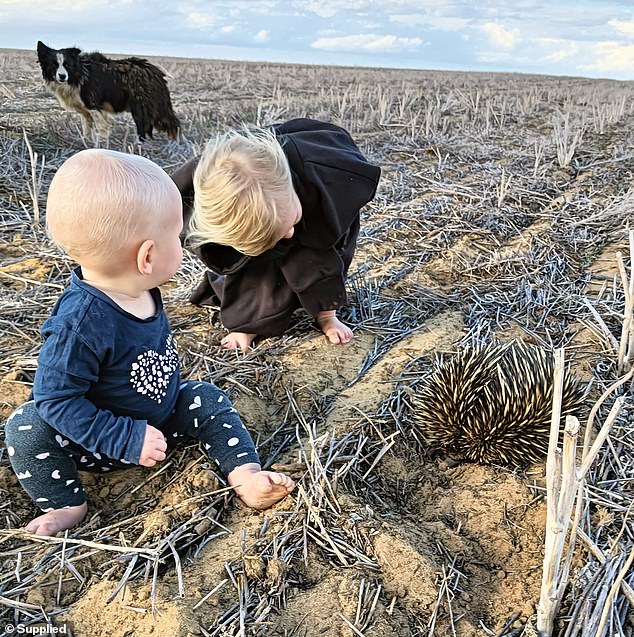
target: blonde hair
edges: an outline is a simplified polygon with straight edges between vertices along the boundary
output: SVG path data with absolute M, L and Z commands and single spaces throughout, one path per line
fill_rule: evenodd
M 277 243 L 283 214 L 287 211 L 294 195 L 290 168 L 282 148 L 272 131 L 263 129 L 245 130 L 233 130 L 219 135 L 206 145 L 194 174 L 194 209 L 190 223 L 187 241 L 189 246 L 195 248 L 209 242 L 230 246 L 247 256 L 257 256 Z
M 49 236 L 59 247 L 80 264 L 84 261 L 109 263 L 114 269 L 118 265 L 116 257 L 132 247 L 137 242 L 147 239 L 152 228 L 163 222 L 162 211 L 166 209 L 166 197 L 178 195 L 178 191 L 169 176 L 155 163 L 143 157 L 104 149 L 88 149 L 75 154 L 63 163 L 54 176 L 48 191 L 46 219 Z

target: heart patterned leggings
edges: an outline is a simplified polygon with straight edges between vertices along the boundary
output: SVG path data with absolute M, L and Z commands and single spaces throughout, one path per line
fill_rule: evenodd
M 38 415 L 33 401 L 29 401 L 14 411 L 5 424 L 5 436 L 9 459 L 21 485 L 35 503 L 44 511 L 79 505 L 85 503 L 86 495 L 78 471 L 106 472 L 136 465 L 87 451 L 56 431 Z M 181 384 L 177 403 L 171 417 L 161 429 L 166 437 L 169 449 L 184 437 L 199 439 L 210 459 L 214 461 L 225 476 L 238 466 L 260 462 L 251 437 L 228 397 L 213 384 L 199 381 L 186 381 Z

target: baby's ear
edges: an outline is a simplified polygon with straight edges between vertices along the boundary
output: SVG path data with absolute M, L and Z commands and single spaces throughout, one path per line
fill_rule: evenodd
M 153 240 L 145 240 L 138 249 L 137 256 L 137 267 L 141 275 L 148 275 L 152 274 L 153 270 L 154 244 Z

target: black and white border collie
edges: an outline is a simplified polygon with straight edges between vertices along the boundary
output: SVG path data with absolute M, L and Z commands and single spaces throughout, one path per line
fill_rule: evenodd
M 110 59 L 97 52 L 84 53 L 78 48 L 53 49 L 38 41 L 37 48 L 38 59 L 46 85 L 66 110 L 78 112 L 81 117 L 83 135 L 88 136 L 96 130 L 98 135 L 108 136 L 111 127 L 110 114 L 126 111 L 131 112 L 140 139 L 151 138 L 153 129 L 167 133 L 172 139 L 176 138 L 180 124 L 173 110 L 164 72 L 144 59 L 133 57 L 117 60 Z

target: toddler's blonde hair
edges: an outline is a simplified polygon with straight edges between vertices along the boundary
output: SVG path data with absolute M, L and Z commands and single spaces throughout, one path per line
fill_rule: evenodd
M 194 209 L 190 223 L 187 241 L 189 246 L 195 248 L 209 242 L 230 246 L 247 256 L 257 256 L 272 247 L 280 238 L 281 217 L 292 205 L 294 193 L 290 168 L 282 148 L 272 131 L 261 129 L 249 129 L 227 131 L 209 141 L 204 150 L 194 174 Z
M 152 228 L 160 225 L 163 221 L 162 211 L 166 210 L 166 197 L 179 195 L 170 177 L 157 164 L 141 156 L 102 149 L 87 149 L 79 152 L 65 161 L 55 174 L 48 190 L 46 219 L 49 236 L 59 247 L 80 264 L 108 264 L 114 271 L 121 262 L 118 258 L 151 235 Z

